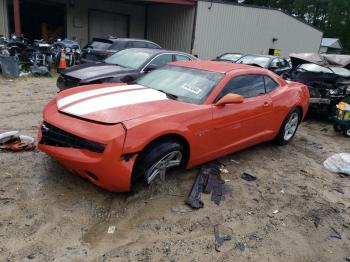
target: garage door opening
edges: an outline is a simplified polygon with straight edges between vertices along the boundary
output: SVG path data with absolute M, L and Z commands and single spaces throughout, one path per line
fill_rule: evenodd
M 21 0 L 20 3 L 20 8 L 21 24 L 22 32 L 23 36 L 32 40 L 37 39 L 43 39 L 47 40 L 57 38 L 61 38 L 65 37 L 66 33 L 66 17 L 65 4 L 54 3 L 49 1 L 31 0 Z M 9 32 L 14 33 L 15 31 L 13 15 L 13 6 L 12 1 L 8 1 Z
M 129 16 L 121 14 L 96 10 L 91 10 L 90 8 L 89 13 L 89 38 L 90 42 L 93 38 L 105 38 L 111 36 L 121 38 L 129 37 Z

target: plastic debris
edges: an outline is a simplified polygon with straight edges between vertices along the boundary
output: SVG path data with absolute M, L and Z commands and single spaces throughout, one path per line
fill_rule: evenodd
M 47 67 L 45 66 L 40 66 L 34 65 L 29 67 L 29 71 L 34 75 L 43 76 L 45 76 L 49 75 L 49 71 Z
M 274 213 L 272 214 L 277 214 L 281 211 L 278 210 L 276 210 L 272 212 Z
M 116 229 L 116 226 L 109 226 L 107 233 L 110 234 L 114 234 Z
M 219 225 L 214 225 L 214 229 L 215 243 L 215 250 L 219 252 L 220 252 L 219 247 L 221 247 L 225 241 L 230 241 L 232 239 L 230 235 L 220 237 L 219 229 Z
M 18 135 L 18 131 L 12 131 L 0 134 L 0 150 L 11 151 L 16 152 L 23 151 L 27 151 L 34 150 L 35 148 L 34 138 L 30 137 L 31 136 Z
M 186 204 L 196 209 L 203 208 L 204 204 L 201 199 L 201 193 L 205 193 L 208 194 L 212 192 L 211 199 L 215 204 L 219 205 L 221 201 L 224 197 L 224 186 L 225 182 L 222 179 L 220 175 L 220 166 L 218 162 L 210 162 L 210 163 L 203 165 L 200 170 L 192 187 L 190 194 L 186 200 Z
M 254 176 L 245 172 L 244 172 L 241 177 L 242 179 L 247 181 L 250 182 L 257 180 L 258 179 Z
M 350 175 L 350 154 L 344 153 L 339 153 L 341 154 L 336 154 L 327 159 L 324 163 L 324 167 L 331 172 L 336 173 L 344 174 L 346 175 Z
M 228 174 L 230 172 L 226 169 L 222 168 L 220 168 L 220 172 L 224 174 Z

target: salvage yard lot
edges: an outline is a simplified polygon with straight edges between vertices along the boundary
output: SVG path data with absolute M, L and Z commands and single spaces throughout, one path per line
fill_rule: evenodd
M 221 175 L 227 182 L 225 199 L 219 207 L 212 203 L 207 195 L 202 196 L 205 207 L 197 211 L 189 209 L 184 203 L 198 170 L 179 171 L 169 174 L 165 182 L 158 182 L 149 187 L 138 186 L 134 194 L 109 193 L 68 172 L 54 160 L 39 151 L 20 153 L 0 152 L 1 181 L 0 190 L 0 261 L 269 261 L 273 262 L 288 261 L 343 261 L 350 256 L 350 179 L 326 172 L 322 164 L 325 159 L 335 153 L 350 152 L 350 140 L 334 132 L 330 123 L 313 120 L 308 120 L 302 124 L 294 140 L 289 145 L 282 147 L 267 143 L 230 155 L 220 160 L 230 172 Z M 12 130 L 19 130 L 21 134 L 36 137 L 43 107 L 56 93 L 55 78 L 32 78 L 13 80 L 0 78 L 0 133 Z M 233 238 L 226 242 L 216 251 L 213 230 L 218 223 L 220 235 L 229 235 Z M 258 177 L 257 181 L 249 182 L 243 181 L 240 176 L 244 171 Z M 107 233 L 109 226 L 115 226 L 115 233 Z

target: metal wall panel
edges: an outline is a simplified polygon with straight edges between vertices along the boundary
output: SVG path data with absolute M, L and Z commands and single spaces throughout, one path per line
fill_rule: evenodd
M 7 1 L 5 0 L 0 0 L 0 35 L 4 35 L 8 37 L 8 22 L 7 17 L 8 19 L 7 8 Z
M 175 5 L 156 5 L 154 6 L 150 6 L 148 12 L 148 25 L 147 38 L 161 45 L 165 49 L 182 51 L 186 52 L 190 52 L 191 48 L 192 34 L 193 29 L 194 13 L 194 8 L 192 7 Z
M 74 6 L 67 6 L 67 36 L 70 38 L 74 38 L 78 40 L 84 46 L 88 41 L 88 24 L 89 26 L 88 17 L 88 10 L 91 9 L 109 12 L 124 14 L 129 16 L 130 20 L 129 36 L 135 38 L 143 38 L 144 34 L 145 24 L 145 7 L 141 5 L 131 4 L 123 4 L 112 1 L 105 1 L 83 0 L 75 0 Z
M 275 10 L 242 6 L 230 4 L 218 3 L 212 3 L 204 1 L 198 1 L 198 5 L 194 49 L 201 59 L 211 59 L 225 52 L 238 52 L 245 53 L 268 54 L 269 48 L 280 49 L 282 56 L 287 56 L 293 52 L 318 52 L 323 34 L 322 32 L 282 12 Z M 279 39 L 273 43 L 273 38 Z

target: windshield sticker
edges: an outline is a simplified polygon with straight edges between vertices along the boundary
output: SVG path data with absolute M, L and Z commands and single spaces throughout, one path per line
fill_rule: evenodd
M 194 86 L 190 86 L 186 84 L 183 84 L 181 87 L 181 88 L 186 90 L 197 95 L 201 93 L 202 91 L 203 90 L 199 88 Z

